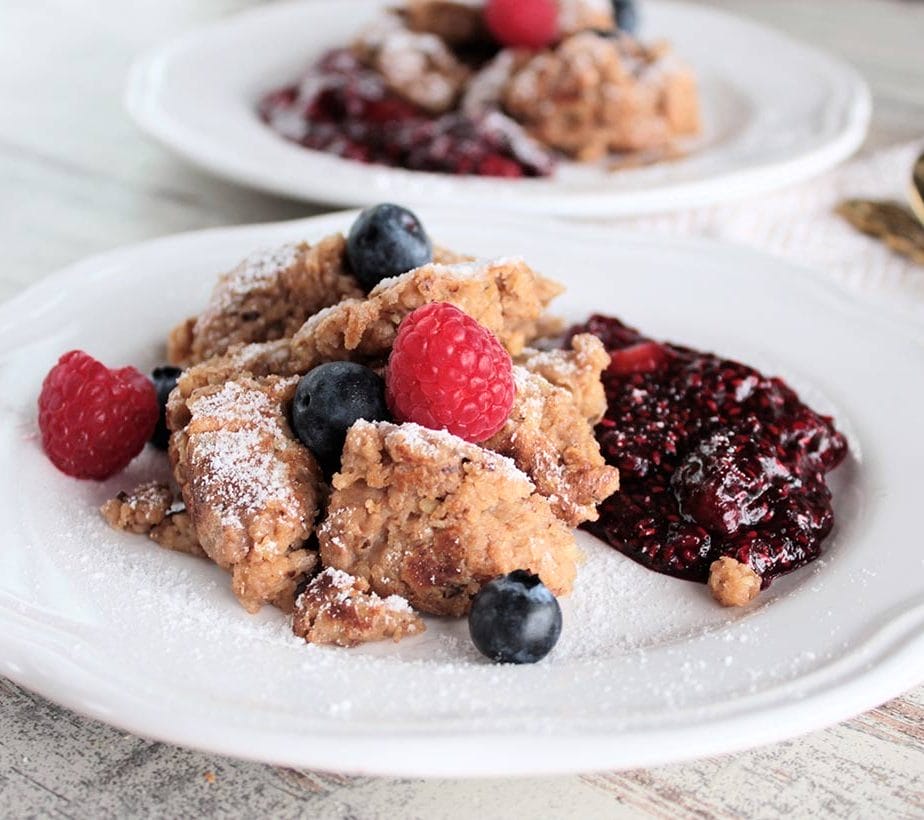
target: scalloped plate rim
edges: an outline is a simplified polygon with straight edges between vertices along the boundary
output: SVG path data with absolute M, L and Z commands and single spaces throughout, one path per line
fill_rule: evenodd
M 546 774 L 653 765 L 738 750 L 784 739 L 829 725 L 873 707 L 924 680 L 924 596 L 896 603 L 887 621 L 871 625 L 869 637 L 808 677 L 826 678 L 812 685 L 808 696 L 745 714 L 736 713 L 658 730 L 614 731 L 603 718 L 596 727 L 581 725 L 576 733 L 561 725 L 553 732 L 462 733 L 443 730 L 337 735 L 337 721 L 320 722 L 318 730 L 330 729 L 322 745 L 278 731 L 226 724 L 217 726 L 198 720 L 194 702 L 184 709 L 173 702 L 169 715 L 185 719 L 166 727 L 164 710 L 144 708 L 130 688 L 113 687 L 104 667 L 61 657 L 60 641 L 81 637 L 64 627 L 42 628 L 42 612 L 0 593 L 0 671 L 15 682 L 73 710 L 147 737 L 247 759 L 348 772 L 402 776 L 472 776 Z M 127 266 L 130 259 L 168 247 L 209 245 L 231 235 L 245 236 L 299 231 L 320 232 L 346 220 L 347 214 L 339 213 L 290 222 L 209 229 L 150 240 L 86 259 L 49 276 L 0 307 L 0 335 L 4 335 L 27 313 L 31 315 L 67 282 L 83 282 L 95 271 L 105 280 L 108 271 Z M 924 350 L 924 328 L 918 323 L 874 314 L 860 300 L 818 279 L 809 271 L 746 248 L 706 239 L 657 237 L 590 227 L 503 217 L 502 227 L 551 233 L 560 238 L 596 236 L 601 241 L 621 240 L 651 246 L 653 254 L 664 248 L 711 255 L 730 254 L 740 261 L 754 260 L 803 277 L 807 288 L 823 294 L 835 310 L 864 315 Z M 433 754 L 434 744 L 450 744 L 454 753 L 447 760 Z M 765 701 L 792 681 L 760 692 Z M 490 771 L 485 766 L 484 743 L 492 743 Z M 0 358 L 0 367 L 18 351 L 12 346 Z M 397 742 L 406 756 L 389 755 Z M 746 697 L 738 703 L 739 711 L 749 706 Z

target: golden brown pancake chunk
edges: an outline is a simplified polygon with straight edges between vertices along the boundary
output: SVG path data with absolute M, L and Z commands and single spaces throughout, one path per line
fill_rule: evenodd
M 715 600 L 723 606 L 730 607 L 740 607 L 745 606 L 757 597 L 761 589 L 761 580 L 759 575 L 748 565 L 738 561 L 731 557 L 723 556 L 712 563 L 708 580 L 708 586 Z
M 276 375 L 287 376 L 304 374 L 321 363 L 339 360 L 378 363 L 387 359 L 402 319 L 422 305 L 434 302 L 449 302 L 470 315 L 497 335 L 513 356 L 521 353 L 527 342 L 535 338 L 543 325 L 542 316 L 549 302 L 563 291 L 560 285 L 536 273 L 520 259 L 503 259 L 484 263 L 430 264 L 398 277 L 382 281 L 364 300 L 349 299 L 313 315 L 292 338 L 239 347 L 191 368 L 181 375 L 168 407 L 168 422 L 172 431 L 184 427 L 189 417 L 184 400 L 195 390 L 247 374 L 254 376 Z
M 232 572 L 232 589 L 247 610 L 256 611 L 266 602 L 291 610 L 295 586 L 315 566 L 317 556 L 303 548 L 311 533 L 325 492 L 323 477 L 311 453 L 294 438 L 285 414 L 298 380 L 270 377 L 260 381 L 244 378 L 196 391 L 188 400 L 189 423 L 170 437 L 170 455 L 174 473 L 201 546 L 213 561 Z
M 484 446 L 514 460 L 519 469 L 531 477 L 538 492 L 548 500 L 557 516 L 572 528 L 586 521 L 595 521 L 599 516 L 597 506 L 619 488 L 619 474 L 617 469 L 605 464 L 593 431 L 579 405 L 566 389 L 554 385 L 541 376 L 522 367 L 514 366 L 514 378 L 516 393 L 513 409 L 506 425 Z
M 433 34 L 452 47 L 491 46 L 493 41 L 484 22 L 483 3 L 478 0 L 407 0 L 396 12 L 403 20 L 406 26 L 412 31 Z
M 369 583 L 339 570 L 328 568 L 315 577 L 297 599 L 293 621 L 293 631 L 309 643 L 328 644 L 350 647 L 365 643 L 390 639 L 397 642 L 405 637 L 422 633 L 425 629 L 423 621 L 411 608 L 406 600 L 397 596 L 382 598 L 370 590 Z
M 267 342 L 291 337 L 311 315 L 348 298 L 364 298 L 363 289 L 349 271 L 344 235 L 338 233 L 328 236 L 313 245 L 304 242 L 287 244 L 253 253 L 233 269 L 219 278 L 208 304 L 202 313 L 185 321 L 171 331 L 167 342 L 168 360 L 173 364 L 186 367 L 223 353 L 236 345 Z M 467 258 L 442 248 L 434 248 L 434 260 L 453 264 Z
M 199 557 L 206 556 L 199 543 L 189 515 L 183 510 L 174 509 L 174 492 L 165 484 L 150 482 L 138 486 L 131 492 L 120 492 L 116 497 L 105 502 L 100 510 L 103 517 L 111 527 L 117 530 L 146 535 L 166 549 Z
M 187 554 L 197 557 L 207 557 L 199 542 L 190 515 L 184 510 L 168 513 L 162 521 L 150 531 L 149 537 L 163 548 L 173 551 Z
M 507 459 L 446 433 L 409 424 L 371 423 L 360 421 L 348 433 L 341 472 L 334 477 L 328 517 L 318 530 L 322 563 L 366 580 L 377 595 L 401 595 L 420 611 L 439 615 L 464 616 L 473 597 L 488 580 L 519 568 L 538 574 L 556 596 L 571 592 L 579 554 L 571 531 L 554 515 L 548 502 L 536 492 L 532 482 Z
M 581 413 L 591 425 L 596 425 L 604 416 L 607 406 L 607 401 L 601 377 L 602 372 L 610 365 L 610 356 L 601 340 L 592 334 L 578 334 L 571 339 L 570 350 L 558 349 L 543 351 L 527 349 L 517 358 L 517 362 L 528 370 L 543 377 L 553 385 L 566 389 L 577 404 Z
M 442 114 L 453 108 L 470 74 L 470 69 L 459 60 L 443 40 L 434 33 L 414 30 L 408 27 L 401 15 L 389 14 L 369 26 L 353 44 L 352 51 L 361 61 L 381 75 L 390 89 L 400 96 L 432 114 Z
M 173 493 L 167 485 L 156 482 L 149 482 L 140 485 L 131 492 L 119 492 L 116 497 L 105 502 L 100 509 L 102 516 L 113 529 L 139 534 L 147 534 L 165 519 L 174 501 Z
M 697 134 L 700 129 L 698 93 L 694 73 L 662 44 L 647 48 L 627 35 L 608 39 L 587 31 L 567 38 L 554 48 L 530 55 L 524 52 L 514 63 L 500 55 L 498 65 L 484 69 L 497 73 L 502 66 L 509 74 L 506 84 L 496 83 L 500 105 L 538 141 L 583 161 L 593 161 L 611 152 L 648 151 L 670 147 L 678 138 Z
M 220 276 L 205 311 L 172 330 L 168 342 L 168 360 L 173 364 L 187 366 L 226 352 L 232 345 L 267 341 L 292 336 L 313 313 L 347 298 L 360 298 L 363 294 L 359 284 L 347 270 L 344 237 L 335 233 L 312 246 L 307 243 L 292 243 L 251 254 L 231 271 Z

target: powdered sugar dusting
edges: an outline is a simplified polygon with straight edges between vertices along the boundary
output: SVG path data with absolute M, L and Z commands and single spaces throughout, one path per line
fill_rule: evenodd
M 396 276 L 384 279 L 369 293 L 370 297 L 375 297 L 390 288 L 399 287 L 412 281 L 423 270 L 429 270 L 441 277 L 456 280 L 466 280 L 486 278 L 490 276 L 492 271 L 498 268 L 507 267 L 525 263 L 521 256 L 511 256 L 487 260 L 480 260 L 448 264 L 432 263 Z
M 278 459 L 272 451 L 265 451 L 266 438 L 263 432 L 252 428 L 235 432 L 222 431 L 198 434 L 191 448 L 193 457 L 207 478 L 204 482 L 194 478 L 195 486 L 200 489 L 204 503 L 219 510 L 221 523 L 226 526 L 246 527 L 246 520 L 274 506 L 274 515 L 297 515 L 298 503 L 291 486 L 291 477 L 285 464 Z
M 451 106 L 456 96 L 464 71 L 444 42 L 435 34 L 409 31 L 397 15 L 388 15 L 369 26 L 360 36 L 358 42 L 361 49 L 373 53 L 375 65 L 392 88 L 418 104 L 432 111 L 442 111 Z
M 396 595 L 391 595 L 383 599 L 382 603 L 385 608 L 393 612 L 402 613 L 410 613 L 413 611 L 408 601 L 403 597 Z
M 429 263 L 421 268 L 417 268 L 402 274 L 381 280 L 370 293 L 370 297 L 374 297 L 391 288 L 399 287 L 410 282 L 418 275 L 421 270 L 431 270 L 445 277 L 456 279 L 473 279 L 482 276 L 490 268 L 488 263 L 475 261 L 450 264 Z
M 68 479 L 35 458 L 47 491 L 40 499 L 42 516 L 28 514 L 35 526 L 17 551 L 13 571 L 4 563 L 4 590 L 22 591 L 22 600 L 74 618 L 74 623 L 101 624 L 105 631 L 75 626 L 67 645 L 73 660 L 93 669 L 104 655 L 113 686 L 130 687 L 152 702 L 173 693 L 178 704 L 205 704 L 217 714 L 230 715 L 244 705 L 249 719 L 294 734 L 359 726 L 385 732 L 390 722 L 424 726 L 463 721 L 466 732 L 528 729 L 532 732 L 558 731 L 565 719 L 570 727 L 646 727 L 712 715 L 725 704 L 760 692 L 761 696 L 798 697 L 800 676 L 845 655 L 842 612 L 835 607 L 813 608 L 812 652 L 792 648 L 788 661 L 769 668 L 764 658 L 781 636 L 765 627 L 764 613 L 782 596 L 789 608 L 824 594 L 833 577 L 824 562 L 774 586 L 754 608 L 733 613 L 717 608 L 705 588 L 652 573 L 584 533 L 577 535 L 587 558 L 572 596 L 561 599 L 565 621 L 561 642 L 544 662 L 529 668 L 491 665 L 472 648 L 465 620 L 426 618 L 427 633 L 396 643 L 371 644 L 351 650 L 312 646 L 292 634 L 287 616 L 271 608 L 251 617 L 234 601 L 226 573 L 209 562 L 162 550 L 142 538 L 109 530 L 94 508 L 119 490 L 169 473 L 164 456 L 149 449 L 121 476 L 99 487 Z M 851 594 L 865 596 L 865 588 L 857 584 Z
M 519 429 L 528 429 L 531 435 L 542 430 L 548 393 L 568 393 L 564 389 L 551 384 L 541 376 L 519 365 L 514 365 L 513 373 L 516 396 L 513 413 L 518 422 L 508 421 L 507 426 L 511 442 L 516 443 Z M 556 503 L 566 515 L 575 515 L 582 507 L 572 499 L 572 492 L 564 464 L 558 451 L 554 449 L 545 450 L 540 447 L 531 452 L 532 466 L 530 470 L 535 475 L 541 475 L 545 488 L 554 488 L 555 492 L 548 496 L 549 503 Z
M 529 477 L 518 468 L 513 460 L 465 441 L 445 430 L 435 430 L 411 423 L 397 425 L 387 422 L 373 422 L 361 421 L 353 426 L 368 425 L 377 428 L 385 437 L 386 446 L 397 444 L 407 449 L 418 458 L 438 460 L 447 450 L 456 454 L 459 458 L 483 465 L 487 470 L 503 474 L 505 478 L 513 482 L 520 482 L 528 486 L 531 492 L 535 489 Z
M 413 610 L 408 601 L 399 595 L 392 595 L 382 598 L 373 591 L 363 592 L 357 588 L 358 581 L 356 577 L 340 569 L 328 567 L 314 578 L 295 604 L 299 607 L 305 606 L 306 596 L 314 597 L 316 603 L 320 601 L 319 611 L 334 615 L 337 611 L 331 612 L 336 606 L 349 606 L 357 596 L 363 598 L 366 606 L 379 607 L 394 613 L 411 614 Z
M 535 139 L 529 135 L 523 127 L 511 117 L 499 110 L 491 110 L 482 119 L 483 126 L 487 129 L 501 135 L 505 138 L 516 158 L 522 162 L 541 168 L 549 166 L 551 160 L 549 152 Z
M 235 268 L 221 279 L 216 288 L 217 300 L 226 306 L 237 301 L 254 290 L 270 286 L 282 271 L 292 266 L 297 260 L 300 247 L 297 243 L 290 243 L 277 247 L 258 250 L 247 257 Z
M 317 577 L 317 579 L 324 579 L 334 587 L 344 592 L 352 591 L 357 579 L 353 576 L 346 572 L 332 567 L 328 567 L 321 573 Z
M 528 418 L 538 418 L 542 412 L 543 402 L 541 386 L 548 384 L 548 388 L 555 390 L 555 386 L 544 382 L 543 378 L 521 365 L 513 365 L 513 377 L 516 390 L 517 400 L 526 403 L 527 410 L 525 414 Z
M 462 109 L 465 114 L 471 117 L 476 117 L 500 106 L 504 91 L 513 73 L 516 59 L 515 51 L 504 49 L 472 78 L 467 87 L 462 102 Z
M 405 27 L 403 22 L 397 15 L 389 14 L 377 20 L 360 33 L 357 42 L 362 46 L 376 51 L 387 48 L 397 56 L 403 52 L 410 62 L 417 64 L 415 54 L 422 53 L 432 56 L 440 56 L 448 52 L 444 42 L 436 35 L 424 32 L 414 32 Z M 410 73 L 409 78 L 414 79 L 417 73 Z
M 524 367 L 531 371 L 544 370 L 557 373 L 567 377 L 577 377 L 583 370 L 578 359 L 569 356 L 562 351 L 553 350 L 541 351 L 526 349 L 524 353 Z
M 135 488 L 131 493 L 127 495 L 122 503 L 127 504 L 130 509 L 135 510 L 142 506 L 159 504 L 163 499 L 165 486 L 162 482 L 154 481 L 149 481 Z
M 583 29 L 594 27 L 605 20 L 612 20 L 612 5 L 610 0 L 557 0 L 559 11 L 559 26 L 562 32 L 571 33 Z
M 248 520 L 269 510 L 273 516 L 298 518 L 301 507 L 295 481 L 285 460 L 278 453 L 291 443 L 278 421 L 279 408 L 273 398 L 260 390 L 248 388 L 230 381 L 214 394 L 201 396 L 189 402 L 193 425 L 207 424 L 218 429 L 190 433 L 188 457 L 192 468 L 194 489 L 204 504 L 216 510 L 222 525 L 246 529 Z M 265 546 L 274 546 L 270 540 Z
M 208 417 L 220 422 L 234 421 L 244 425 L 252 426 L 267 427 L 277 412 L 277 405 L 264 391 L 247 388 L 236 382 L 226 382 L 217 392 L 197 396 L 189 401 L 189 408 L 194 417 Z
M 322 322 L 328 318 L 341 310 L 345 303 L 352 303 L 356 300 L 346 300 L 343 302 L 323 308 L 312 315 L 307 321 L 305 327 L 305 332 L 316 327 Z

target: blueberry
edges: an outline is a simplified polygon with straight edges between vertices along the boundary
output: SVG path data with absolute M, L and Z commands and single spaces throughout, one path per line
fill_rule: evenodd
M 387 203 L 364 209 L 351 228 L 347 243 L 347 255 L 352 272 L 367 290 L 371 290 L 383 279 L 402 274 L 432 261 L 432 244 L 423 227 L 415 214 L 399 206 Z
M 638 10 L 635 0 L 613 0 L 613 6 L 614 14 L 618 28 L 623 31 L 630 33 L 635 33 L 638 27 Z
M 167 450 L 170 432 L 166 424 L 166 405 L 168 397 L 176 385 L 181 369 L 169 366 L 157 367 L 152 371 L 151 378 L 154 384 L 157 396 L 159 408 L 159 417 L 150 441 L 157 449 Z
M 351 362 L 334 362 L 318 366 L 300 379 L 297 386 L 292 408 L 292 427 L 299 440 L 311 450 L 326 473 L 331 474 L 338 469 L 347 431 L 359 419 L 374 421 L 386 420 L 390 418 L 385 399 L 385 381 L 370 369 Z
M 562 614 L 557 600 L 537 576 L 523 570 L 518 570 L 488 582 L 473 599 L 469 617 L 469 629 L 474 644 L 484 655 L 498 662 L 523 664 L 537 662 L 546 656 L 558 641 L 562 627 Z

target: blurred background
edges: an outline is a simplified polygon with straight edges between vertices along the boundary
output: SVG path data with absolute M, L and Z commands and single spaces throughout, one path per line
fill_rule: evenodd
M 214 225 L 293 218 L 314 212 L 310 206 L 279 200 L 222 183 L 188 167 L 141 134 L 124 114 L 121 95 L 130 62 L 143 50 L 188 29 L 261 3 L 249 0 L 0 0 L 0 209 L 6 263 L 0 274 L 0 298 L 13 290 L 2 286 L 5 277 L 13 289 L 66 263 L 101 250 L 156 235 Z M 924 129 L 924 1 L 918 0 L 699 0 L 705 5 L 720 7 L 766 22 L 846 58 L 864 74 L 874 93 L 875 110 L 868 150 L 919 137 Z

